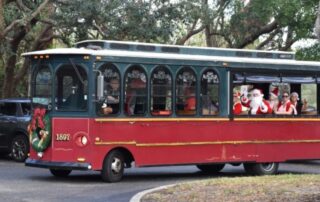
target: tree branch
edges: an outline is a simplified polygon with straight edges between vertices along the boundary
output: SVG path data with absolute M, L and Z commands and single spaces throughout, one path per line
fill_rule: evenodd
M 247 45 L 252 43 L 257 39 L 263 34 L 269 33 L 274 30 L 278 28 L 278 23 L 275 19 L 274 21 L 264 26 L 260 29 L 246 37 L 244 39 L 238 46 L 237 44 L 237 48 L 243 48 L 247 46 Z
M 199 20 L 198 18 L 192 25 L 190 29 L 188 30 L 186 35 L 181 38 L 177 40 L 176 45 L 184 45 L 186 41 L 192 37 L 194 35 L 199 33 L 205 29 L 205 25 L 202 25 L 200 28 L 196 29 L 195 28 Z
M 258 50 L 260 50 L 272 40 L 280 31 L 280 29 L 277 29 L 273 32 L 263 41 L 255 48 Z
M 0 39 L 2 39 L 15 27 L 19 24 L 23 24 L 21 23 L 26 22 L 26 24 L 28 24 L 37 16 L 38 16 L 41 11 L 46 8 L 46 6 L 49 2 L 51 0 L 45 0 L 31 15 L 27 15 L 25 18 L 13 21 L 8 27 L 7 26 L 1 34 L 0 32 Z
M 19 9 L 25 12 L 32 12 L 30 11 L 32 10 L 27 7 L 25 5 L 22 0 L 16 0 L 16 3 Z

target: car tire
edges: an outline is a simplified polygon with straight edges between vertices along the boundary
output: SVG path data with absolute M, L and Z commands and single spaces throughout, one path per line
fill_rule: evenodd
M 72 170 L 55 169 L 50 169 L 50 171 L 53 176 L 62 178 L 66 177 L 70 174 Z
M 272 162 L 270 163 L 245 163 L 244 166 L 246 172 L 251 175 L 259 175 L 257 176 L 266 175 L 273 175 L 277 173 L 278 172 L 279 164 L 279 163 Z
M 29 149 L 29 142 L 26 136 L 24 135 L 18 135 L 14 137 L 11 143 L 11 146 L 10 155 L 12 158 L 14 160 L 18 162 L 24 162 L 27 157 L 28 157 Z
M 101 172 L 101 176 L 104 182 L 118 182 L 122 179 L 124 171 L 124 158 L 123 153 L 117 150 L 112 150 L 105 158 L 103 164 L 103 168 Z

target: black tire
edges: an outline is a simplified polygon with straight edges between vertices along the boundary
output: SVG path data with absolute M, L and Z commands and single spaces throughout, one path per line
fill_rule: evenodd
M 27 137 L 23 135 L 18 135 L 14 137 L 11 143 L 11 146 L 10 155 L 12 158 L 14 160 L 18 162 L 24 162 L 27 157 L 28 157 L 29 149 L 29 142 Z
M 277 173 L 278 172 L 279 164 L 280 163 L 276 163 L 272 162 L 273 163 L 245 163 L 244 166 L 246 172 L 251 175 L 273 175 Z
M 124 158 L 123 153 L 117 150 L 113 150 L 106 156 L 103 163 L 103 167 L 101 172 L 101 176 L 104 182 L 118 182 L 122 179 L 124 171 Z
M 54 169 L 50 169 L 50 171 L 53 176 L 62 178 L 66 177 L 70 174 L 72 170 L 66 170 Z
M 219 173 L 225 166 L 225 164 L 211 164 L 207 165 L 197 165 L 197 168 L 201 170 L 201 171 L 206 173 L 210 173 L 214 174 L 215 173 Z

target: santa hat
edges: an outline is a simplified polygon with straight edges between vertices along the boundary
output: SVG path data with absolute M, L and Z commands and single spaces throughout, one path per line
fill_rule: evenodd
M 299 100 L 299 96 L 297 92 L 292 92 L 290 96 L 290 97 L 293 96 L 297 97 L 297 100 Z
M 263 96 L 264 95 L 261 89 L 254 89 L 253 91 L 252 89 L 252 94 L 257 94 L 261 96 Z
M 278 97 L 279 93 L 279 91 L 278 87 L 275 87 L 270 93 L 270 95 L 274 97 Z

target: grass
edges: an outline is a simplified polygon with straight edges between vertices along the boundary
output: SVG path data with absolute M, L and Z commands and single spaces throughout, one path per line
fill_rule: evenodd
M 180 202 L 217 201 L 229 202 L 254 201 L 320 201 L 320 175 L 299 175 L 288 174 L 284 175 L 279 175 L 256 177 L 238 177 L 228 178 L 224 177 L 198 181 L 180 184 L 170 188 L 157 191 L 146 195 L 142 198 L 141 202 L 166 202 L 175 201 Z

